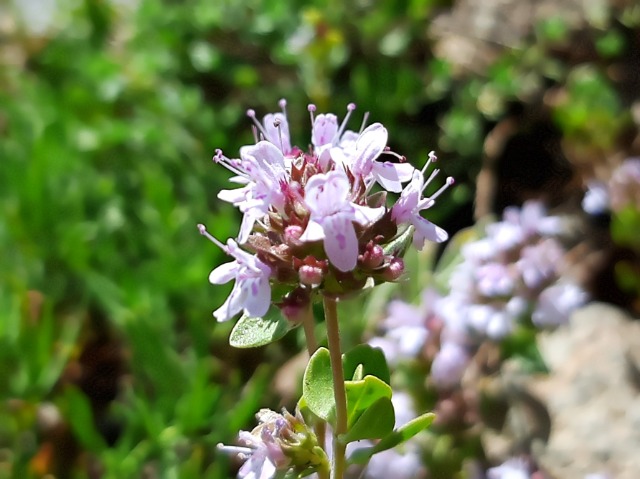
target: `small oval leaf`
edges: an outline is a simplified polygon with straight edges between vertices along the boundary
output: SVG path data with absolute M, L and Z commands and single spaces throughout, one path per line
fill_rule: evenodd
M 287 332 L 293 328 L 293 325 L 282 316 L 278 308 L 272 307 L 267 314 L 262 318 L 243 315 L 235 325 L 230 335 L 229 341 L 231 346 L 238 348 L 252 348 L 266 345 L 283 337 Z

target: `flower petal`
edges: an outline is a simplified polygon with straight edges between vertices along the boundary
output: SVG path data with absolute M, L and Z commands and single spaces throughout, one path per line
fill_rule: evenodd
M 384 206 L 376 208 L 369 207 L 360 205 L 352 204 L 353 210 L 353 220 L 363 226 L 374 222 L 378 220 L 383 216 L 385 212 L 385 208 Z
M 345 272 L 353 270 L 357 264 L 358 250 L 358 243 L 353 224 L 349 218 L 342 215 L 336 215 L 327 218 L 324 224 L 324 234 L 325 232 L 324 247 L 325 251 L 331 263 L 339 270 Z
M 228 298 L 213 314 L 218 322 L 224 322 L 230 319 L 242 310 L 243 297 L 244 295 L 237 281 Z
M 372 171 L 377 182 L 385 189 L 392 192 L 402 192 L 402 183 L 411 180 L 413 172 L 415 169 L 411 164 L 405 163 L 379 162 L 373 162 L 372 167 Z
M 269 308 L 271 299 L 271 289 L 268 278 L 262 277 L 245 279 L 241 286 L 243 290 L 245 299 L 244 306 L 245 312 L 252 317 L 263 317 L 267 312 Z
M 380 156 L 387 144 L 388 134 L 386 129 L 381 123 L 374 123 L 365 129 L 358 138 L 356 145 L 355 158 L 353 164 L 353 170 L 356 175 L 368 175 L 373 165 L 373 161 Z
M 282 113 L 266 114 L 262 122 L 267 133 L 267 139 L 281 150 L 283 154 L 288 154 L 291 150 L 290 136 L 288 122 L 286 116 Z M 276 127 L 276 123 L 278 123 L 279 127 Z
M 412 224 L 416 227 L 413 239 L 413 246 L 422 251 L 422 249 L 426 240 L 428 240 L 439 243 L 448 240 L 448 233 L 443 229 L 425 219 L 418 215 L 414 215 Z
M 313 216 L 324 216 L 329 215 L 338 211 L 343 207 L 350 189 L 349 181 L 344 171 L 338 169 L 325 174 L 318 174 L 310 178 L 305 187 L 305 201 Z
M 312 130 L 312 142 L 315 147 L 319 147 L 331 143 L 338 131 L 338 121 L 336 115 L 332 114 L 320 114 L 315 117 Z
M 223 284 L 228 282 L 236 277 L 239 269 L 239 265 L 237 261 L 233 261 L 231 262 L 225 263 L 217 267 L 210 273 L 209 277 L 209 281 L 213 284 Z
M 284 170 L 284 159 L 282 151 L 275 145 L 269 141 L 260 141 L 254 145 L 242 146 L 240 150 L 241 159 L 250 161 L 253 158 L 264 164 L 279 166 Z
M 321 224 L 313 220 L 310 220 L 305 230 L 301 236 L 299 241 L 307 242 L 311 242 L 320 240 L 324 239 L 325 235 L 324 230 Z

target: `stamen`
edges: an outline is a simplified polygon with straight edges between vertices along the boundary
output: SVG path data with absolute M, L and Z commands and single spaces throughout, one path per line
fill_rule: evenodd
M 221 149 L 217 149 L 215 154 L 212 159 L 216 163 L 220 164 L 227 169 L 236 175 L 243 176 L 247 176 L 245 172 L 239 169 L 236 165 L 240 166 L 240 163 L 232 160 L 224 156 Z
M 309 104 L 307 108 L 310 114 L 311 126 L 312 130 L 315 122 L 314 113 L 316 110 L 316 106 L 313 104 Z
M 287 103 L 286 99 L 282 98 L 284 99 L 280 99 L 279 104 L 280 107 L 285 117 L 286 117 L 286 107 Z
M 227 246 L 222 243 L 208 232 L 204 224 L 198 224 L 197 227 L 201 235 L 205 236 L 208 239 L 219 247 L 227 254 L 229 254 L 229 252 Z
M 434 151 L 431 151 L 428 156 L 428 158 L 426 162 L 421 171 L 421 173 L 424 177 L 424 175 L 429 166 L 433 163 L 437 161 L 437 156 L 436 156 Z
M 390 147 L 386 146 L 388 147 L 385 147 L 383 153 L 389 155 L 396 157 L 399 161 L 401 163 L 406 162 L 406 157 L 390 150 Z
M 258 131 L 262 136 L 263 139 L 268 138 L 268 135 L 262 124 L 257 120 L 255 110 L 251 109 L 247 109 L 247 115 L 253 122 Z M 258 140 L 258 136 L 256 132 L 254 132 L 254 138 L 256 138 L 256 143 Z
M 275 119 L 273 123 L 274 127 L 278 130 L 278 134 L 280 142 L 280 151 L 284 151 L 283 139 L 281 126 L 281 122 L 279 119 Z
M 220 450 L 228 454 L 233 455 L 237 454 L 244 457 L 243 458 L 249 456 L 253 453 L 252 449 L 247 447 L 235 446 L 226 445 L 222 443 L 218 443 L 216 447 Z
M 423 186 L 422 191 L 424 191 L 433 179 L 438 175 L 440 171 L 439 169 L 435 169 L 431 174 L 427 180 L 425 182 Z
M 443 192 L 455 183 L 455 181 L 453 177 L 448 177 L 445 183 L 435 194 L 430 197 L 430 199 L 435 201 Z
M 332 139 L 331 144 L 337 144 L 344 131 L 347 124 L 352 113 L 356 108 L 355 103 L 349 103 L 347 106 L 347 113 L 340 126 L 336 134 Z
M 359 134 L 361 134 L 365 127 L 369 116 L 369 111 L 365 112 L 363 118 L 359 132 Z

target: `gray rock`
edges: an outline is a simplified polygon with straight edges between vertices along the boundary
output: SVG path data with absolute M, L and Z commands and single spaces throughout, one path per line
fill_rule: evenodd
M 640 324 L 615 307 L 606 304 L 594 303 L 576 312 L 567 326 L 539 336 L 539 349 L 551 372 L 548 376 L 530 379 L 525 387 L 546 406 L 551 419 L 551 432 L 547 443 L 534 448 L 533 453 L 541 468 L 555 479 L 581 479 L 588 473 L 603 472 L 617 479 L 640 479 L 640 380 Z

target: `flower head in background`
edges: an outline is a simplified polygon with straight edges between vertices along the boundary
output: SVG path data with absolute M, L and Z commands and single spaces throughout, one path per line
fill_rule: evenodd
M 486 341 L 499 342 L 511 334 L 524 323 L 540 327 L 555 327 L 567 322 L 570 314 L 589 299 L 583 288 L 563 277 L 565 250 L 556 235 L 565 230 L 561 217 L 547 215 L 543 206 L 536 202 L 527 202 L 520 208 L 508 208 L 502 220 L 487 226 L 485 236 L 465 244 L 460 251 L 460 260 L 447 270 L 448 290 L 439 294 L 427 287 L 418 306 L 395 300 L 390 303 L 387 317 L 379 323 L 382 334 L 369 340 L 369 344 L 381 348 L 390 362 L 395 363 L 420 358 L 431 365 L 430 379 L 438 389 L 449 390 L 457 388 L 480 345 Z M 395 207 L 402 217 L 407 213 L 401 198 Z
M 236 455 L 245 461 L 238 473 L 238 479 L 271 479 L 280 473 L 292 470 L 299 474 L 303 473 L 307 474 L 322 469 L 326 470 L 328 466 L 328 461 L 323 449 L 319 446 L 315 435 L 306 424 L 298 412 L 295 416 L 284 410 L 281 414 L 268 409 L 262 409 L 256 414 L 259 424 L 252 432 L 240 431 L 239 438 L 240 446 L 231 446 L 219 444 L 218 449 L 229 454 Z
M 531 479 L 530 466 L 526 460 L 517 458 L 512 458 L 498 466 L 488 469 L 487 474 L 487 479 Z
M 431 196 L 423 197 L 425 190 L 436 175 L 436 170 L 425 183 L 423 176 L 436 156 L 432 155 L 421 172 L 387 147 L 388 133 L 382 124 L 374 123 L 356 133 L 345 128 L 355 108 L 354 104 L 348 104 L 346 117 L 341 123 L 333 113 L 317 114 L 314 104 L 308 107 L 311 121 L 311 143 L 307 150 L 292 146 L 285 101 L 281 100 L 281 112 L 266 115 L 260 122 L 252 109 L 247 112 L 254 124 L 255 144 L 241 147 L 239 159 L 229 158 L 218 150 L 213 160 L 234 174 L 229 180 L 239 187 L 220 191 L 218 198 L 237 207 L 243 215 L 237 241 L 221 247 L 237 261 L 215 269 L 210 278 L 212 283 L 219 284 L 235 278 L 236 285 L 226 303 L 214 313 L 218 320 L 225 320 L 241 311 L 251 315 L 265 312 L 272 300 L 268 283 L 283 285 L 284 290 L 318 292 L 338 297 L 359 291 L 367 285 L 396 280 L 402 275 L 404 264 L 401 258 L 408 242 L 399 240 L 412 233 L 415 246 L 421 249 L 426 241 L 442 242 L 448 238 L 447 233 L 421 216 L 421 212 L 433 206 L 437 197 L 454 182 L 451 178 Z M 387 204 L 387 192 L 401 194 L 396 204 Z M 282 304 L 281 298 L 274 298 L 274 303 Z

